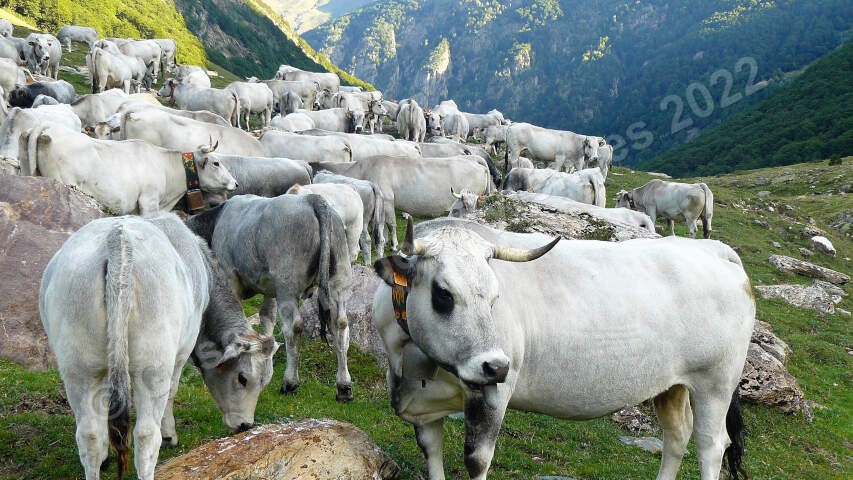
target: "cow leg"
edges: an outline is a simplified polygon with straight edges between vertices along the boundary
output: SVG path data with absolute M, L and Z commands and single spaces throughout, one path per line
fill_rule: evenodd
M 336 384 L 336 401 L 344 403 L 353 401 L 352 382 L 350 374 L 348 370 L 347 355 L 350 341 L 348 319 L 346 312 L 345 302 L 338 300 L 335 304 L 337 305 L 338 311 L 335 317 L 329 324 L 333 340 L 333 346 L 336 352 L 337 361 Z
M 370 235 L 368 229 L 368 223 L 365 221 L 363 229 L 359 238 L 359 246 L 363 256 L 363 263 L 367 265 L 371 265 L 371 242 Z
M 675 230 L 675 226 L 674 228 L 675 223 L 673 219 L 668 218 L 667 220 L 670 231 L 672 236 L 674 236 L 676 235 Z
M 415 434 L 417 443 L 424 455 L 426 460 L 429 480 L 444 480 L 445 476 L 443 466 L 443 433 L 444 417 L 436 421 L 422 425 L 414 425 Z
M 263 302 L 259 311 L 259 315 L 263 329 L 265 335 L 273 335 L 274 331 L 276 316 L 276 302 L 275 297 L 265 294 Z
M 174 398 L 178 389 L 180 378 L 186 360 L 178 360 L 175 364 L 171 379 L 171 385 L 168 398 L 163 416 L 161 421 L 160 428 L 162 440 L 162 446 L 169 447 L 174 447 L 178 446 L 178 435 L 177 435 L 173 409 Z
M 392 250 L 397 251 L 398 247 L 396 217 L 394 209 L 394 197 L 385 198 L 385 219 L 386 225 L 389 235 Z M 384 252 L 380 252 L 381 255 L 384 255 Z
M 654 402 L 656 412 L 663 431 L 663 438 L 664 444 L 661 465 L 656 480 L 675 480 L 688 444 L 693 428 L 693 415 L 689 400 L 688 390 L 683 385 L 677 385 L 672 387 L 667 391 L 655 397 Z
M 278 301 L 278 313 L 281 321 L 280 328 L 285 340 L 286 354 L 286 366 L 280 393 L 285 394 L 295 393 L 300 383 L 298 373 L 299 351 L 299 338 L 303 330 L 303 322 L 295 299 L 282 295 L 277 295 Z
M 76 432 L 75 436 L 80 460 L 85 472 L 86 480 L 99 480 L 101 466 L 108 457 L 109 447 L 107 423 L 109 391 L 106 387 L 107 383 L 90 377 L 86 375 L 73 376 L 62 374 L 68 402 L 74 412 L 76 424 Z
M 465 425 L 464 462 L 469 475 L 472 480 L 485 480 L 494 452 L 495 444 L 503 419 L 509 398 L 507 394 L 501 395 L 497 410 L 487 405 L 482 394 L 475 392 L 466 395 L 465 404 Z M 509 387 L 509 391 L 513 389 L 511 385 L 501 384 Z
M 694 437 L 700 469 L 700 480 L 719 480 L 724 451 L 730 443 L 726 427 L 726 416 L 731 398 L 731 394 L 723 392 L 694 390 L 690 393 L 694 416 Z
M 566 159 L 565 155 L 561 154 L 560 154 L 556 156 L 555 157 L 555 161 L 554 170 L 560 172 L 564 171 Z
M 144 386 L 140 388 L 135 388 L 133 401 L 136 411 L 136 421 L 133 432 L 133 438 L 135 451 L 134 458 L 137 473 L 139 480 L 153 480 L 156 465 L 162 440 L 160 424 L 165 412 L 172 381 L 171 371 L 157 368 L 146 369 L 143 377 L 134 382 L 134 386 Z

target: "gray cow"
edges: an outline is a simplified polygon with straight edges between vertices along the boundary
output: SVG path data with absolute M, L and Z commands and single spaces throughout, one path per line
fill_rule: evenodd
M 362 200 L 364 217 L 363 224 L 367 226 L 371 234 L 374 245 L 379 255 L 384 255 L 385 238 L 384 231 L 385 200 L 378 185 L 371 181 L 355 179 L 347 176 L 339 175 L 323 170 L 314 175 L 314 183 L 339 183 L 349 185 L 356 190 Z M 369 241 L 365 244 L 363 238 L 360 243 L 365 264 L 371 264 L 371 251 Z
M 58 79 L 59 67 L 62 54 L 62 48 L 60 43 L 55 36 L 49 34 L 31 33 L 26 38 L 22 56 L 31 72 L 49 76 L 54 79 Z
M 75 415 L 77 446 L 87 479 L 97 479 L 108 454 L 108 441 L 118 452 L 119 476 L 125 469 L 130 445 L 129 430 L 131 404 L 137 413 L 133 434 L 136 471 L 139 479 L 153 480 L 160 445 L 177 446 L 178 440 L 172 406 L 185 362 L 191 356 L 222 413 L 225 425 L 240 432 L 252 426 L 258 394 L 269 382 L 273 372 L 272 357 L 278 347 L 273 338 L 255 333 L 245 317 L 241 304 L 230 290 L 204 242 L 189 231 L 176 216 L 169 214 L 147 219 L 134 216 L 98 219 L 88 224 L 71 236 L 48 264 L 41 279 L 39 310 L 51 349 L 55 354 L 69 403 Z
M 238 155 L 230 155 L 211 152 L 196 156 L 196 162 L 219 162 L 228 170 L 237 182 L 239 186 L 233 192 L 229 192 L 228 196 L 251 194 L 266 197 L 275 197 L 283 194 L 295 184 L 311 184 L 312 168 L 304 161 L 285 158 L 257 157 Z M 225 193 L 205 193 L 206 200 L 212 205 L 217 205 L 226 201 L 227 197 Z
M 72 41 L 86 43 L 89 49 L 91 49 L 99 37 L 98 31 L 94 28 L 90 27 L 73 25 L 66 25 L 61 28 L 57 34 L 56 38 L 62 43 L 66 45 L 68 52 L 71 52 Z
M 694 237 L 696 233 L 696 221 L 701 218 L 704 238 L 710 238 L 713 212 L 713 194 L 705 183 L 688 184 L 673 182 L 667 182 L 657 179 L 653 179 L 641 187 L 628 191 L 620 191 L 617 195 L 616 206 L 645 212 L 654 222 L 659 214 L 667 219 L 671 233 L 675 236 L 674 221 L 682 218 L 686 221 L 689 233 Z
M 187 220 L 188 226 L 208 241 L 226 271 L 233 272 L 233 286 L 244 299 L 259 293 L 265 296 L 260 313 L 265 332 L 271 335 L 277 312 L 287 352 L 287 361 L 281 393 L 294 393 L 300 384 L 298 372 L 299 350 L 299 336 L 303 329 L 303 321 L 298 309 L 298 302 L 317 286 L 321 334 L 325 340 L 327 330 L 331 331 L 338 362 L 336 401 L 347 402 L 352 400 L 352 387 L 346 359 L 349 342 L 349 330 L 345 303 L 349 297 L 352 275 L 343 223 L 320 195 L 284 195 L 273 198 L 242 195 Z

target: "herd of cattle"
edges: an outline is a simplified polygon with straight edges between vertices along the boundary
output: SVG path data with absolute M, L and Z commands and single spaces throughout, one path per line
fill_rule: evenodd
M 605 208 L 605 183 L 614 151 L 602 138 L 510 122 L 496 109 L 484 114 L 463 113 L 451 99 L 426 110 L 413 99 L 393 102 L 376 93 L 343 86 L 335 74 L 306 72 L 283 64 L 273 79 L 235 82 L 223 89 L 212 88 L 204 68 L 176 64 L 174 40 L 101 39 L 91 27 L 66 26 L 55 36 L 40 33 L 18 40 L 0 24 L 0 83 L 4 91 L 0 140 L 0 172 L 51 177 L 94 197 L 113 217 L 93 221 L 75 233 L 52 259 L 42 278 L 39 309 L 76 418 L 79 455 L 88 479 L 98 478 L 111 445 L 118 454 L 120 471 L 128 466 L 130 389 L 133 385 L 135 464 L 139 478 L 152 480 L 159 446 L 178 444 L 171 405 L 187 358 L 199 368 L 229 428 L 242 431 L 252 425 L 258 393 L 271 381 L 276 317 L 286 345 L 286 366 L 281 393 L 294 393 L 299 385 L 300 300 L 317 297 L 322 335 L 337 352 L 336 399 L 345 403 L 354 397 L 347 362 L 349 331 L 346 306 L 358 254 L 369 264 L 374 251 L 381 257 L 373 266 L 384 282 L 375 295 L 374 321 L 391 359 L 387 379 L 394 412 L 413 424 L 432 480 L 443 479 L 442 424 L 448 413 L 466 412 L 465 463 L 471 478 L 485 479 L 506 407 L 575 419 L 593 418 L 654 396 L 666 440 L 659 478 L 674 479 L 688 440 L 695 430 L 702 480 L 718 479 L 723 454 L 737 479 L 743 447 L 736 389 L 752 328 L 755 309 L 738 255 L 720 242 L 674 238 L 623 242 L 552 241 L 538 234 L 512 234 L 451 217 L 407 225 L 406 241 L 397 245 L 396 211 L 421 217 L 456 216 L 477 208 L 477 197 L 502 190 L 522 201 L 581 204 L 599 216 L 654 232 L 655 217 L 686 220 L 692 235 L 700 218 L 708 238 L 714 200 L 707 186 L 654 181 L 618 196 L 618 208 Z M 72 41 L 85 43 L 93 94 L 67 96 L 56 76 L 63 45 L 72 49 Z M 170 212 L 186 197 L 196 176 L 208 208 L 182 221 Z M 262 293 L 261 334 L 244 317 L 239 299 Z M 176 107 L 164 106 L 149 90 L 166 71 L 158 95 Z M 615 303 L 605 285 L 630 285 Z M 503 143 L 505 175 L 491 158 Z M 259 118 L 261 131 L 250 131 L 251 118 Z M 466 142 L 472 137 L 483 140 L 485 148 Z

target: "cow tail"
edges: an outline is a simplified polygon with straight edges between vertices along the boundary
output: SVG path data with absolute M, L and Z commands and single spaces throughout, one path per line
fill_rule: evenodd
M 592 186 L 594 194 L 593 205 L 601 207 L 605 207 L 606 201 L 606 196 L 603 184 L 599 184 L 596 178 L 591 177 L 589 181 Z
M 107 241 L 108 253 L 105 284 L 105 299 L 107 320 L 108 354 L 109 409 L 108 426 L 110 443 L 117 453 L 119 478 L 129 470 L 128 458 L 129 454 L 130 390 L 130 379 L 128 367 L 128 329 L 131 313 L 132 290 L 131 286 L 133 259 L 133 251 L 128 234 L 122 224 L 118 224 L 109 234 Z
M 708 186 L 704 183 L 698 183 L 704 192 L 705 200 L 704 208 L 701 216 L 703 228 L 703 235 L 706 239 L 710 238 L 711 230 L 711 222 L 713 214 L 713 195 Z
M 373 236 L 373 240 L 376 245 L 383 243 L 383 232 L 385 220 L 384 198 L 379 187 L 375 183 L 371 182 L 371 188 L 373 192 L 374 202 L 374 209 L 372 221 L 373 225 L 371 225 Z M 377 252 L 381 255 L 385 252 Z
M 236 126 L 236 127 L 240 128 L 239 119 L 240 121 L 240 105 L 239 98 L 236 92 L 230 89 L 234 103 L 234 108 L 233 108 L 229 118 L 231 122 L 232 126 Z
M 329 284 L 332 245 L 331 240 L 333 227 L 332 223 L 331 210 L 328 204 L 320 195 L 306 195 L 314 211 L 319 227 L 319 254 L 317 276 L 318 290 L 318 311 L 320 319 L 320 336 L 324 342 L 328 342 L 327 333 L 331 319 L 331 308 Z
M 22 173 L 26 170 L 25 175 L 34 176 L 39 167 L 38 158 L 38 139 L 49 125 L 42 124 L 31 129 L 27 138 L 26 151 L 27 158 L 26 162 L 20 162 L 20 168 Z
M 725 462 L 730 475 L 733 480 L 747 480 L 748 477 L 743 466 L 745 428 L 740 406 L 738 388 L 735 388 L 726 417 L 726 429 L 731 442 L 724 452 Z

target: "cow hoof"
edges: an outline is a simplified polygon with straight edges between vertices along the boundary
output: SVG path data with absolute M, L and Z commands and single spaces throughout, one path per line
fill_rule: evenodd
M 176 448 L 179 444 L 179 442 L 177 438 L 169 437 L 163 437 L 162 439 L 161 448 L 168 448 L 166 449 Z
M 351 402 L 353 399 L 352 385 L 337 385 L 336 402 L 346 403 Z
M 300 384 L 292 384 L 285 382 L 280 389 L 280 394 L 286 395 L 295 394 L 296 391 L 299 385 Z

